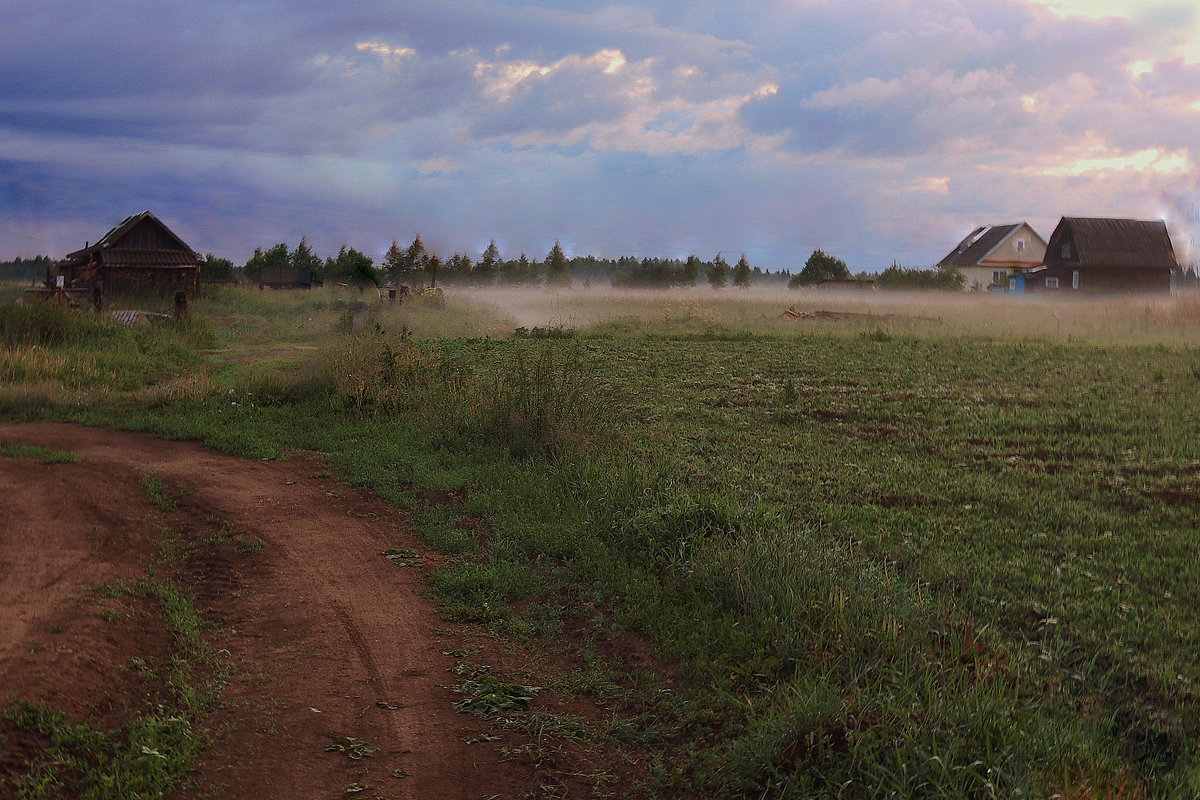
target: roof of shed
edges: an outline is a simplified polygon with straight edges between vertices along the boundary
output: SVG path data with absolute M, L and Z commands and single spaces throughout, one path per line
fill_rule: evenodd
M 1133 268 L 1176 268 L 1177 262 L 1165 222 L 1161 220 L 1143 220 L 1099 218 L 1063 217 L 1051 238 L 1052 248 L 1063 232 L 1070 232 L 1077 254 L 1077 263 L 1081 266 L 1103 266 Z
M 119 265 L 138 266 L 177 266 L 185 264 L 193 265 L 199 262 L 199 256 L 167 226 L 150 211 L 147 210 L 126 218 L 94 243 L 81 249 L 67 254 L 63 259 L 69 261 L 86 258 L 90 254 L 105 250 L 105 263 L 115 264 L 113 253 L 118 252 L 131 254 L 136 253 L 147 258 L 156 253 L 171 253 L 186 254 L 187 258 L 183 261 L 173 260 L 170 264 L 158 262 L 152 263 L 130 263 L 120 262 Z M 140 223 L 148 219 L 159 228 L 177 244 L 177 248 L 170 250 L 136 250 L 122 249 L 116 252 L 112 249 L 124 236 Z M 136 256 L 130 255 L 125 257 L 133 260 Z

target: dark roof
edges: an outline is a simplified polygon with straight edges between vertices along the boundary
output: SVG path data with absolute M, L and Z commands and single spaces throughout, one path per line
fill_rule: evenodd
M 104 265 L 112 267 L 178 267 L 182 266 L 195 267 L 197 262 L 196 254 L 189 250 L 139 250 L 120 248 L 105 250 L 104 259 Z
M 1142 220 L 1097 218 L 1063 217 L 1051 238 L 1050 246 L 1047 251 L 1047 263 L 1063 261 L 1087 267 L 1098 266 L 1133 268 L 1176 268 L 1177 263 L 1166 225 L 1162 220 Z M 1062 259 L 1059 241 L 1068 234 L 1074 245 L 1074 258 Z
M 184 264 L 195 265 L 199 260 L 198 255 L 181 239 L 151 212 L 148 210 L 128 217 L 111 229 L 95 243 L 66 255 L 63 261 L 86 260 L 89 255 L 101 251 L 105 251 L 105 263 L 112 263 L 114 253 L 138 253 L 146 257 L 153 253 L 178 253 L 186 256 L 184 261 L 173 260 L 168 264 L 157 261 L 151 264 L 135 264 L 141 266 L 174 266 Z M 168 250 L 141 250 L 137 251 L 125 249 L 119 251 L 111 249 L 128 233 L 140 223 L 147 220 L 153 223 L 171 240 L 176 243 L 178 247 Z M 135 258 L 131 255 L 126 258 Z
M 944 258 L 936 266 L 977 266 L 981 260 L 1004 240 L 1009 235 L 1025 223 L 1006 224 L 1008 225 L 984 226 L 977 228 L 961 242 Z

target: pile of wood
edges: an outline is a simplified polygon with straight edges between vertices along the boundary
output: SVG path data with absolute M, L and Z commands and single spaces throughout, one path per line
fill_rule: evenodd
M 781 314 L 781 318 L 797 320 L 802 319 L 832 319 L 836 320 L 853 319 L 861 319 L 871 321 L 906 320 L 939 321 L 939 318 L 894 314 L 882 314 L 878 315 L 862 313 L 821 310 L 802 311 L 794 305 Z

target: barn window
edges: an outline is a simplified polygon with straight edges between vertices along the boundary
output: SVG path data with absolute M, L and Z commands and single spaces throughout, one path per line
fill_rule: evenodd
M 1024 239 L 1016 239 L 1016 249 L 1018 253 L 1025 251 L 1026 240 Z
M 1080 274 L 1078 270 L 1074 270 L 1072 273 L 1072 289 L 1080 289 Z
M 1053 289 L 1059 288 L 1059 279 L 1056 277 L 1047 277 L 1045 280 L 1045 284 L 1046 288 Z
M 1064 243 L 1061 248 L 1062 258 L 1071 258 L 1071 247 L 1070 243 Z

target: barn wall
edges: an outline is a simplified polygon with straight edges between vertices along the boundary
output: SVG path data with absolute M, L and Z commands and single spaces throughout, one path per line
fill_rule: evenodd
M 1169 293 L 1171 282 L 1171 271 L 1167 269 L 1139 269 L 1106 267 L 1084 267 L 1079 269 L 1080 275 L 1079 291 L 1098 292 L 1136 292 Z M 1063 271 L 1065 275 L 1064 287 L 1069 289 L 1071 284 L 1071 271 L 1069 267 Z
M 162 268 L 133 268 L 107 267 L 104 271 L 104 280 L 106 291 L 137 293 L 170 293 L 184 291 L 194 296 L 199 294 L 199 269 L 194 267 Z

